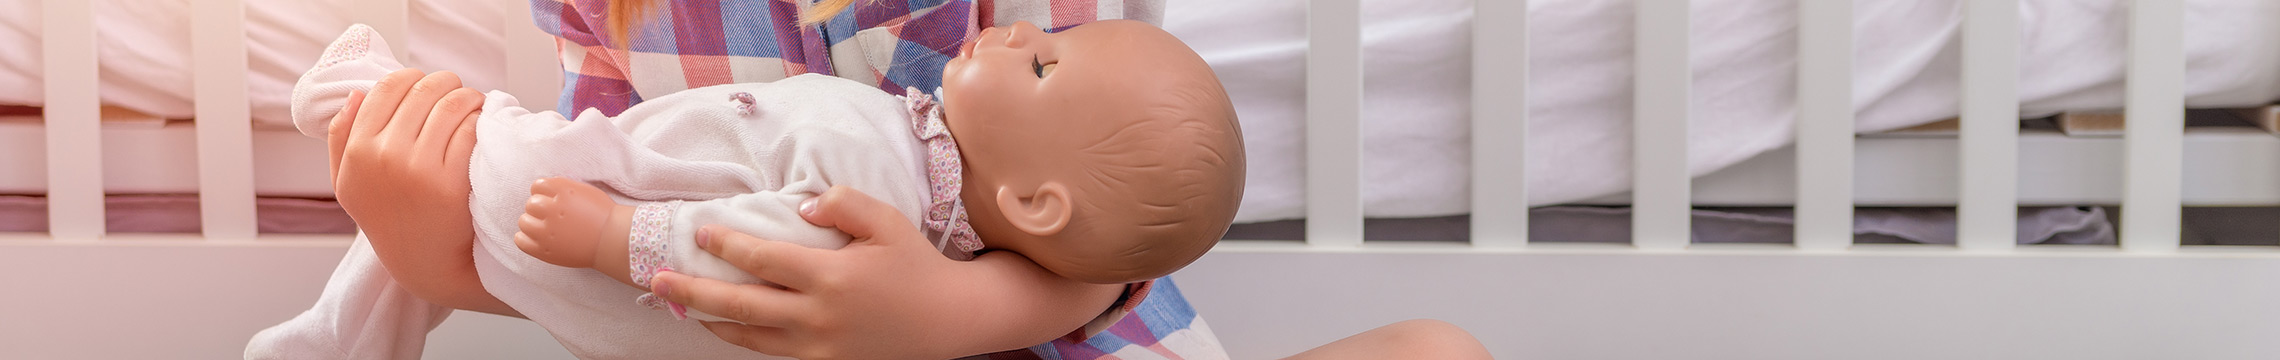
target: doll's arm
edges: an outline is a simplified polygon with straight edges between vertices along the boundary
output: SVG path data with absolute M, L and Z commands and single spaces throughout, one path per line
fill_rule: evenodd
M 670 269 L 699 276 L 743 283 L 756 283 L 760 280 L 701 251 L 695 244 L 700 223 L 718 225 L 741 232 L 764 235 L 805 246 L 835 248 L 846 241 L 843 234 L 810 225 L 799 219 L 794 207 L 809 194 L 766 191 L 702 201 L 649 202 L 626 205 L 617 203 L 599 188 L 587 183 L 559 177 L 542 179 L 532 185 L 532 197 L 527 203 L 515 241 L 524 252 L 550 264 L 575 268 L 591 268 L 625 284 L 646 290 L 646 278 L 656 271 Z

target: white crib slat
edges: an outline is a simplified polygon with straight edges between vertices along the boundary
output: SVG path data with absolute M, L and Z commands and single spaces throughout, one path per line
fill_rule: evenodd
M 2175 251 L 2180 245 L 2180 200 L 2182 149 L 2184 64 L 2181 2 L 2172 0 L 2138 0 L 2132 2 L 2129 35 L 2125 137 L 2126 154 L 2121 235 L 2121 245 L 2125 250 L 2147 252 Z
M 1852 0 L 1799 0 L 1799 38 L 1797 140 L 1798 200 L 1796 205 L 1795 245 L 1801 249 L 1834 250 L 1850 247 L 1853 239 L 1853 197 L 1854 109 L 1852 97 Z
M 520 103 L 527 108 L 543 110 L 556 108 L 561 87 L 562 72 L 555 43 L 555 38 L 534 25 L 527 0 L 496 0 L 503 10 L 502 14 L 506 70 L 505 91 L 516 96 Z
M 1958 211 L 1958 244 L 1966 250 L 2000 250 L 2014 248 L 2016 243 L 2018 106 L 2018 2 L 2014 0 L 1966 0 L 1963 32 L 1960 141 L 1961 183 Z
M 1361 157 L 1361 129 L 1362 71 L 1360 33 L 1360 6 L 1358 0 L 1310 0 L 1308 10 L 1309 49 L 1306 56 L 1307 65 L 1306 184 L 1307 213 L 1306 236 L 1310 245 L 1328 247 L 1353 247 L 1362 244 Z
M 1689 0 L 1638 0 L 1636 13 L 1633 181 L 1633 245 L 1645 249 L 1679 249 L 1690 243 L 1690 176 L 1687 156 L 1690 109 L 1689 16 Z
M 192 57 L 202 230 L 207 240 L 251 240 L 256 235 L 255 202 L 247 79 L 246 41 L 243 0 L 195 0 L 192 4 Z
M 1471 239 L 1474 246 L 1495 247 L 1516 247 L 1526 245 L 1528 232 L 1528 197 L 1526 189 L 1527 100 L 1526 89 L 1528 67 L 1526 19 L 1528 2 L 1524 0 L 1475 0 L 1475 18 L 1489 20 L 1473 22 L 1472 139 L 1472 192 Z
M 411 60 L 413 39 L 409 35 L 409 0 L 361 0 L 351 2 L 352 21 L 369 25 L 375 29 L 394 49 L 398 61 L 408 67 L 418 67 Z
M 96 58 L 95 30 L 90 2 L 82 0 L 47 0 L 42 3 L 42 50 L 44 95 L 43 107 L 47 161 L 48 214 L 51 238 L 66 241 L 91 241 L 104 237 L 105 217 Z

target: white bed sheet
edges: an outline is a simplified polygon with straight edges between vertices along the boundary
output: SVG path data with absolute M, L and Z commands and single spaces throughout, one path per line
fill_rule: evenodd
M 1443 216 L 1469 213 L 1471 0 L 1364 0 L 1364 213 L 1371 217 Z M 1558 204 L 1625 192 L 1630 185 L 1632 2 L 1604 0 L 1537 0 L 1530 3 L 1528 183 L 1532 205 Z M 1168 3 L 1166 26 L 1210 60 L 1237 102 L 1251 163 L 1240 223 L 1304 217 L 1303 108 L 1304 0 L 1175 0 Z M 1697 177 L 1786 144 L 1792 140 L 1796 15 L 1793 1 L 1747 0 L 1698 0 L 1693 2 L 1693 117 L 1690 138 L 1690 171 Z M 1952 117 L 1956 112 L 1958 0 L 1856 1 L 1855 99 L 1859 132 L 1884 131 Z M 2031 116 L 2066 110 L 2112 109 L 2121 107 L 2125 11 L 2121 0 L 2023 0 L 2021 88 L 2023 112 Z M 2248 106 L 2280 98 L 2280 21 L 2280 2 L 2265 0 L 2192 0 L 2186 2 L 2187 104 L 2194 107 Z
M 188 0 L 93 0 L 98 40 L 99 93 L 104 103 L 172 119 L 184 119 L 193 117 L 191 89 Z M 250 106 L 257 127 L 291 129 L 288 92 L 298 76 L 312 65 L 325 45 L 352 23 L 352 0 L 246 0 Z M 489 90 L 503 85 L 502 10 L 497 1 L 409 0 L 410 64 L 422 69 L 459 72 L 465 85 Z M 43 103 L 42 82 L 40 1 L 0 1 L 0 85 L 0 104 L 36 106 Z

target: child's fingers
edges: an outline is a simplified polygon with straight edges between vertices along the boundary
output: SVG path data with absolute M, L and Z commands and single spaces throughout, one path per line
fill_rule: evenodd
M 450 146 L 464 121 L 479 108 L 483 97 L 479 92 L 469 88 L 458 88 L 448 92 L 440 99 L 426 117 L 426 122 L 415 137 L 415 159 L 432 159 L 438 164 L 449 163 Z M 448 72 L 438 72 L 439 76 Z
M 365 94 L 361 91 L 352 91 L 341 111 L 328 123 L 327 134 L 329 174 L 332 179 L 338 179 L 341 160 L 346 147 L 349 131 L 359 108 L 362 104 Z
M 814 225 L 834 228 L 853 237 L 855 242 L 870 241 L 887 241 L 893 239 L 881 239 L 881 235 L 915 234 L 914 227 L 899 210 L 864 193 L 842 185 L 833 187 L 810 203 L 803 204 L 801 211 L 803 218 Z M 805 209 L 812 205 L 813 209 Z
M 738 284 L 718 280 L 694 277 L 667 270 L 652 277 L 651 291 L 672 302 L 682 304 L 687 308 L 753 325 L 781 328 L 802 326 L 809 323 L 798 316 L 814 314 L 811 298 L 785 290 L 762 285 Z
M 387 75 L 375 84 L 371 92 L 367 93 L 364 102 L 371 106 L 357 113 L 357 118 L 351 131 L 352 138 L 370 138 L 379 134 L 388 124 L 399 106 L 415 83 L 421 80 L 424 74 L 417 69 L 402 69 Z
M 463 87 L 457 75 L 447 71 L 439 71 L 427 75 L 413 84 L 403 100 L 399 103 L 391 120 L 381 132 L 381 138 L 389 144 L 416 144 L 420 132 L 426 126 L 428 115 L 433 112 L 434 107 L 449 93 Z M 413 161 L 431 160 L 436 158 L 428 157 Z M 403 156 L 418 155 L 416 151 Z
M 834 259 L 837 253 L 827 250 L 810 248 L 790 243 L 760 239 L 715 225 L 699 228 L 696 242 L 700 248 L 761 279 L 793 289 L 808 289 L 813 286 L 816 273 L 827 273 L 837 271 L 820 267 L 828 264 L 827 259 Z
M 459 128 L 455 130 L 446 148 L 445 159 L 446 169 L 459 174 L 466 174 L 471 160 L 472 148 L 477 141 L 476 130 L 480 113 L 470 113 L 459 123 Z
M 706 321 L 701 324 L 722 340 L 764 354 L 779 356 L 792 357 L 795 355 L 790 353 L 795 345 L 805 343 L 794 338 L 791 332 L 781 328 L 763 327 L 736 323 Z

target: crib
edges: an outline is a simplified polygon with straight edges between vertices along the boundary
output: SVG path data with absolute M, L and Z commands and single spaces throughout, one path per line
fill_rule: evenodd
M 1692 177 L 1685 168 L 1690 115 L 1688 0 L 1637 0 L 1635 125 L 1631 244 L 1571 244 L 1530 240 L 1521 115 L 1473 117 L 1473 153 L 1473 173 L 1470 242 L 1363 242 L 1360 6 L 1358 0 L 1307 0 L 1305 241 L 1228 240 L 1175 277 L 1235 359 L 1283 356 L 1376 326 L 1411 318 L 1440 318 L 1469 329 L 1501 358 L 1919 359 L 1924 358 L 2270 358 L 2279 356 L 2280 284 L 2255 274 L 2280 273 L 2280 247 L 2180 246 L 2182 206 L 2280 206 L 2280 139 L 2261 131 L 2184 128 L 2181 2 L 2134 0 L 2129 11 L 2126 128 L 2121 138 L 2084 138 L 2019 130 L 2017 0 L 1969 1 L 1964 9 L 1962 126 L 1954 138 L 1864 138 L 1855 136 L 1850 51 L 1854 44 L 1850 0 L 1800 0 L 1797 144 L 1709 176 Z M 249 127 L 242 0 L 192 0 L 196 122 L 153 129 L 110 129 L 99 123 L 92 7 L 84 0 L 45 0 L 42 4 L 45 103 L 42 118 L 0 117 L 0 184 L 30 184 L 46 194 L 48 233 L 0 233 L 0 273 L 12 295 L 0 297 L 0 354 L 7 358 L 223 358 L 237 356 L 250 334 L 308 308 L 351 236 L 257 234 L 255 191 L 329 193 L 321 141 Z M 1478 0 L 1475 16 L 1510 20 L 1473 22 L 1474 114 L 1526 114 L 1526 96 L 1483 87 L 1526 79 L 1526 66 L 1495 66 L 1527 59 L 1524 0 Z M 539 328 L 519 320 L 462 312 L 429 337 L 432 358 L 564 358 L 568 355 Z M 105 189 L 122 181 L 198 194 L 201 234 L 113 234 L 105 232 Z M 2119 247 L 2015 245 L 2016 207 L 2040 204 L 2120 204 Z M 551 108 L 560 82 L 550 36 L 530 26 L 526 0 L 493 0 L 505 7 L 506 87 L 533 108 Z M 1956 206 L 1958 242 L 1956 246 L 1853 244 L 1855 206 Z M 1789 244 L 1690 244 L 1690 208 L 1733 205 L 1796 207 L 1796 236 Z M 361 1 L 357 17 L 398 43 L 407 27 L 405 0 Z M 1863 167 L 1864 160 L 1905 165 Z

